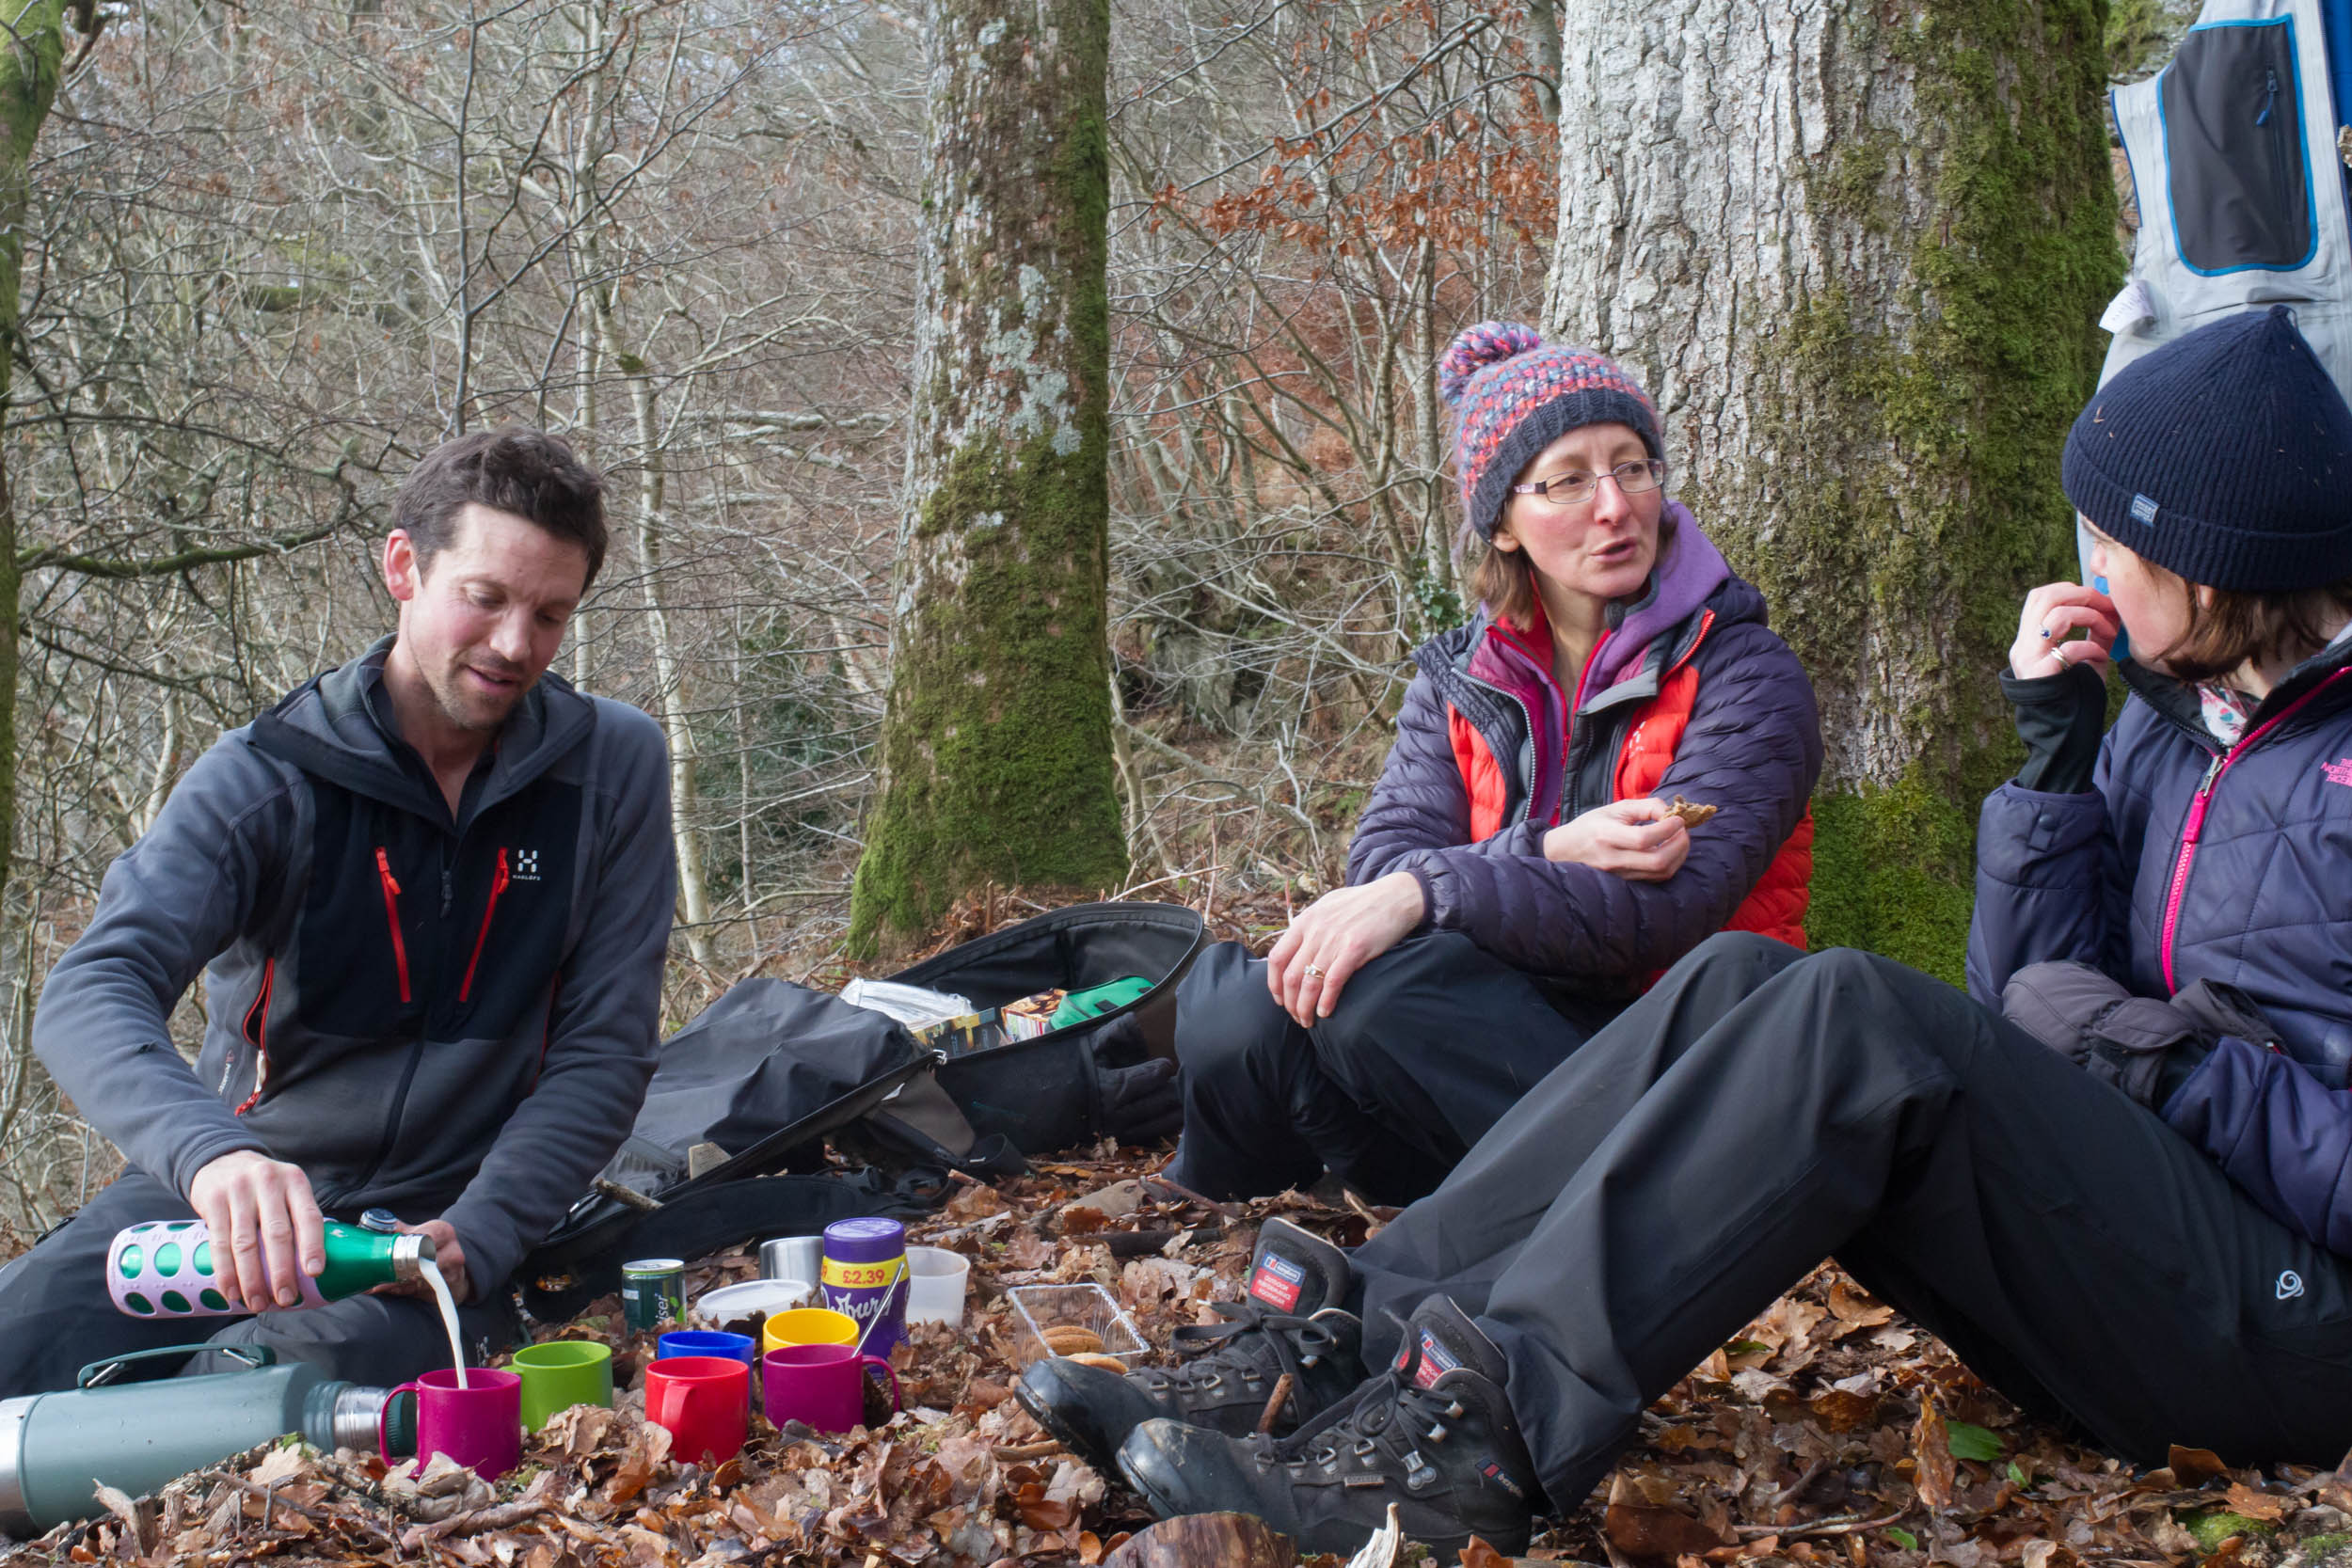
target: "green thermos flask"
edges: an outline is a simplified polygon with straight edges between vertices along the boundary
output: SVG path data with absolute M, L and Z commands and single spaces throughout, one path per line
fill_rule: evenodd
M 186 1473 L 294 1432 L 324 1449 L 373 1447 L 387 1391 L 331 1379 L 308 1362 L 278 1362 L 269 1347 L 192 1345 L 131 1354 L 84 1367 L 73 1390 L 0 1400 L 0 1530 L 24 1539 L 101 1511 L 93 1491 L 102 1482 L 136 1498 Z M 133 1383 L 117 1381 L 132 1362 L 213 1351 L 244 1365 L 237 1370 Z

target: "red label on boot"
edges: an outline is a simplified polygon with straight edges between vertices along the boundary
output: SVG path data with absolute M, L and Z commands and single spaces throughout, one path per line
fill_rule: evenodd
M 1248 1293 L 1279 1312 L 1288 1313 L 1294 1310 L 1300 1297 L 1306 1272 L 1303 1266 L 1271 1252 L 1260 1255 Z
M 1451 1356 L 1428 1331 L 1424 1330 L 1420 1338 L 1420 1357 L 1412 1378 L 1415 1386 L 1424 1389 L 1431 1388 L 1442 1373 L 1458 1369 L 1460 1362 Z

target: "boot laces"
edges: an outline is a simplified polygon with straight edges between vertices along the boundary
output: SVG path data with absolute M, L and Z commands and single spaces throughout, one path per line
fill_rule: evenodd
M 1216 1310 L 1230 1321 L 1217 1324 L 1182 1326 L 1171 1337 L 1172 1347 L 1186 1360 L 1164 1374 L 1173 1383 L 1200 1388 L 1228 1376 L 1266 1376 L 1260 1344 L 1271 1345 L 1281 1370 L 1296 1375 L 1342 1348 L 1340 1337 L 1329 1325 L 1311 1319 L 1275 1313 L 1253 1302 L 1213 1304 Z
M 1295 1473 L 1312 1468 L 1366 1473 L 1378 1469 L 1377 1456 L 1385 1449 L 1408 1483 L 1429 1470 L 1422 1448 L 1445 1443 L 1454 1423 L 1467 1415 L 1467 1407 L 1453 1396 L 1420 1387 L 1392 1369 L 1362 1386 L 1354 1397 L 1332 1409 L 1327 1422 L 1281 1439 L 1256 1433 L 1250 1439 L 1258 1465 L 1269 1468 L 1278 1464 Z

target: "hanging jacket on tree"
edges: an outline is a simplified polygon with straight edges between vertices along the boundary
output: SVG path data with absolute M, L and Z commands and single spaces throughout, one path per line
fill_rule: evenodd
M 627 1135 L 653 1069 L 674 887 L 666 746 L 645 714 L 543 674 L 500 731 L 453 815 L 421 758 L 392 736 L 380 682 L 388 638 L 357 660 L 303 685 L 253 723 L 225 735 L 177 785 L 152 828 L 108 868 L 93 922 L 50 974 L 34 1021 L 34 1047 L 61 1088 L 128 1159 L 183 1195 L 204 1164 L 243 1148 L 302 1166 L 327 1212 L 382 1205 L 409 1219 L 445 1218 L 458 1234 L 476 1281 L 494 1286 L 580 1195 Z M 171 1044 L 167 1017 L 199 970 L 206 975 L 207 1031 L 193 1071 Z
M 1551 677 L 1549 630 L 1499 624 L 1486 614 L 1424 644 L 1397 724 L 1397 738 L 1350 847 L 1349 882 L 1408 871 L 1423 885 L 1427 928 L 1460 930 L 1516 967 L 1604 991 L 1628 991 L 1721 928 L 1754 930 L 1803 946 L 1811 863 L 1810 796 L 1823 755 L 1813 691 L 1795 656 L 1770 628 L 1762 594 L 1736 576 L 1679 502 L 1666 503 L 1672 534 L 1641 600 L 1611 607 L 1609 626 L 1590 655 L 1573 701 Z M 1719 811 L 1693 833 L 1685 864 L 1665 882 L 1639 882 L 1588 866 L 1543 859 L 1546 829 L 1611 800 L 1678 795 Z
M 2160 1107 L 2164 1119 L 2203 1149 L 2266 1212 L 2333 1251 L 2352 1257 L 2352 643 L 2335 645 L 2293 670 L 2253 712 L 2238 743 L 2225 751 L 2203 723 L 2195 689 L 2129 662 L 2121 668 L 2134 693 L 2101 746 L 2092 789 L 2060 793 L 2006 784 L 1988 799 L 1980 816 L 1976 906 L 1967 967 L 1971 995 L 1995 1008 L 2010 975 L 2034 962 L 2068 958 L 2096 966 L 2137 994 L 2166 999 L 2200 979 L 2240 987 L 2269 1020 L 2280 1050 L 2226 1037 Z M 2089 702 L 2100 684 L 2088 672 L 2075 678 Z

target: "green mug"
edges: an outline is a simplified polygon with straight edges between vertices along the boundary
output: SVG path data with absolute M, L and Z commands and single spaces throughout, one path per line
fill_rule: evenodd
M 606 1343 L 583 1340 L 557 1340 L 526 1347 L 516 1353 L 510 1366 L 521 1377 L 520 1418 L 524 1430 L 535 1432 L 555 1415 L 577 1404 L 612 1405 L 612 1350 Z

